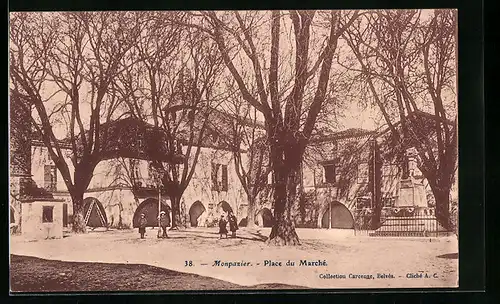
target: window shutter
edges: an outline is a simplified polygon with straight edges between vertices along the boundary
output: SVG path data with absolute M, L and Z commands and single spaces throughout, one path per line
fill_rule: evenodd
M 49 165 L 44 165 L 44 187 L 46 190 L 50 190 L 52 180 L 51 177 L 51 166 Z
M 212 183 L 212 190 L 217 191 L 218 189 L 217 177 L 217 173 L 218 165 L 214 163 L 212 163 L 211 175 Z
M 228 191 L 228 170 L 227 165 L 222 165 L 222 191 Z
M 57 189 L 57 169 L 55 165 L 52 165 L 51 168 L 51 187 L 52 191 L 56 191 Z
M 314 173 L 314 181 L 316 186 L 318 186 L 323 184 L 323 176 L 324 168 L 321 166 L 319 166 L 315 168 Z

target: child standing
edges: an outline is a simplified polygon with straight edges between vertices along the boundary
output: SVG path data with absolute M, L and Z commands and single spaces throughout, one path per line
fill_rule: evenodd
M 166 213 L 165 211 L 161 211 L 160 214 L 160 226 L 162 231 L 162 235 L 161 238 L 168 238 L 167 231 L 167 227 L 168 227 L 170 223 L 169 224 L 169 219 L 167 218 Z
M 227 234 L 228 232 L 226 227 L 227 223 L 228 222 L 224 219 L 224 215 L 221 215 L 221 217 L 219 221 L 219 229 L 220 239 L 222 239 L 222 235 L 225 235 L 225 238 L 227 238 Z
M 145 214 L 141 214 L 139 221 L 139 232 L 141 236 L 141 239 L 144 239 L 144 235 L 146 231 L 147 220 L 146 219 Z

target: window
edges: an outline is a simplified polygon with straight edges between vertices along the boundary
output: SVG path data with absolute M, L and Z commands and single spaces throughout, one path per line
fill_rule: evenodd
M 122 165 L 118 163 L 119 164 L 116 164 L 114 172 L 115 177 L 117 177 L 121 176 L 122 172 Z
M 53 206 L 43 206 L 42 215 L 42 223 L 52 223 L 53 221 Z
M 360 197 L 356 199 L 356 208 L 359 210 L 361 210 L 365 208 L 371 208 L 371 200 L 370 198 Z
M 368 163 L 360 163 L 362 164 L 358 164 L 357 177 L 357 182 L 361 184 L 368 183 L 369 181 L 369 168 Z
M 228 174 L 227 165 L 218 164 L 212 163 L 212 190 L 217 191 L 228 191 Z
M 45 165 L 44 168 L 44 187 L 46 190 L 51 192 L 56 191 L 57 187 L 57 169 L 55 165 Z
M 383 165 L 382 170 L 382 176 L 385 177 L 389 177 L 396 176 L 398 172 L 398 168 L 397 166 L 392 164 L 387 164 L 389 165 Z
M 148 162 L 148 166 L 147 170 L 148 174 L 148 179 L 149 179 L 154 182 L 155 174 L 155 170 L 153 166 L 153 163 L 152 162 Z
M 385 207 L 394 207 L 395 205 L 395 199 L 391 197 L 386 197 L 382 198 L 382 206 Z
M 133 175 L 134 179 L 140 179 L 141 177 L 140 173 L 140 169 L 137 162 L 133 166 Z
M 268 185 L 272 185 L 273 183 L 274 175 L 273 177 L 273 173 L 272 171 L 270 172 L 269 173 L 267 177 L 267 183 Z
M 330 184 L 334 184 L 336 181 L 336 171 L 335 164 L 331 163 L 332 164 L 325 164 L 323 165 L 324 171 L 324 182 Z

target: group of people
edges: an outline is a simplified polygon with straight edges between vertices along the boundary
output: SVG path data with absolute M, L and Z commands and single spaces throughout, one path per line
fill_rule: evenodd
M 231 232 L 231 237 L 234 238 L 236 237 L 236 230 L 238 230 L 238 226 L 236 217 L 232 211 L 228 211 L 227 220 L 225 218 L 224 214 L 222 214 L 219 223 L 219 228 L 220 240 L 224 235 L 226 239 L 228 236 L 227 224 L 229 224 L 229 228 Z M 166 211 L 161 211 L 159 218 L 160 230 L 158 233 L 158 238 L 168 238 L 167 228 L 170 224 L 169 218 L 166 215 Z M 144 239 L 147 224 L 147 220 L 144 212 L 139 219 L 139 231 L 141 239 Z
M 238 226 L 236 217 L 232 211 L 228 211 L 228 217 L 227 222 L 224 216 L 224 214 L 222 214 L 220 219 L 219 222 L 219 230 L 220 238 L 221 240 L 223 235 L 227 238 L 228 233 L 227 226 L 228 222 L 231 233 L 231 237 L 234 238 L 236 237 L 236 230 L 238 230 Z
M 170 224 L 170 220 L 169 219 L 166 215 L 166 211 L 161 211 L 160 214 L 159 218 L 160 226 L 161 230 L 158 233 L 158 238 L 168 238 L 167 229 L 167 228 Z M 139 221 L 139 232 L 142 240 L 144 237 L 146 231 L 147 221 L 146 217 L 144 213 L 142 213 L 140 218 Z

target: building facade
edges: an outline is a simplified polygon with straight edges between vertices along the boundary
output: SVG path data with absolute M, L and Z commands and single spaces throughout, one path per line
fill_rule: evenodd
M 433 195 L 426 180 L 418 169 L 413 149 L 407 149 L 406 155 L 410 176 L 402 179 L 401 163 L 395 162 L 393 157 L 387 157 L 380 151 L 384 138 L 375 132 L 357 129 L 351 129 L 344 131 L 315 137 L 307 149 L 302 168 L 301 186 L 303 196 L 295 211 L 296 227 L 352 229 L 363 225 L 364 215 L 375 211 L 378 205 L 383 217 L 400 209 L 417 209 L 430 217 L 433 213 Z M 156 226 L 156 217 L 159 207 L 170 215 L 171 205 L 168 195 L 163 191 L 158 191 L 149 160 L 121 157 L 102 160 L 95 169 L 93 177 L 84 197 L 84 212 L 87 225 L 93 227 L 133 228 L 137 226 L 137 219 L 141 213 L 147 213 L 149 226 Z M 248 210 L 247 197 L 236 172 L 232 152 L 217 144 L 217 138 L 212 138 L 211 143 L 202 147 L 191 179 L 181 198 L 181 220 L 187 227 L 213 227 L 222 213 L 232 210 L 243 226 Z M 60 174 L 41 141 L 31 140 L 31 174 L 34 181 L 57 199 L 63 199 L 63 222 L 65 226 L 71 223 L 72 205 L 70 196 Z M 272 178 L 269 178 L 269 187 L 261 192 L 255 209 L 258 226 L 271 226 L 273 210 L 271 200 Z M 11 204 L 11 223 L 16 221 L 21 214 L 18 206 Z M 70 162 L 69 146 L 60 145 L 66 152 L 70 172 L 74 172 Z M 452 200 L 457 200 L 457 194 L 455 185 Z

